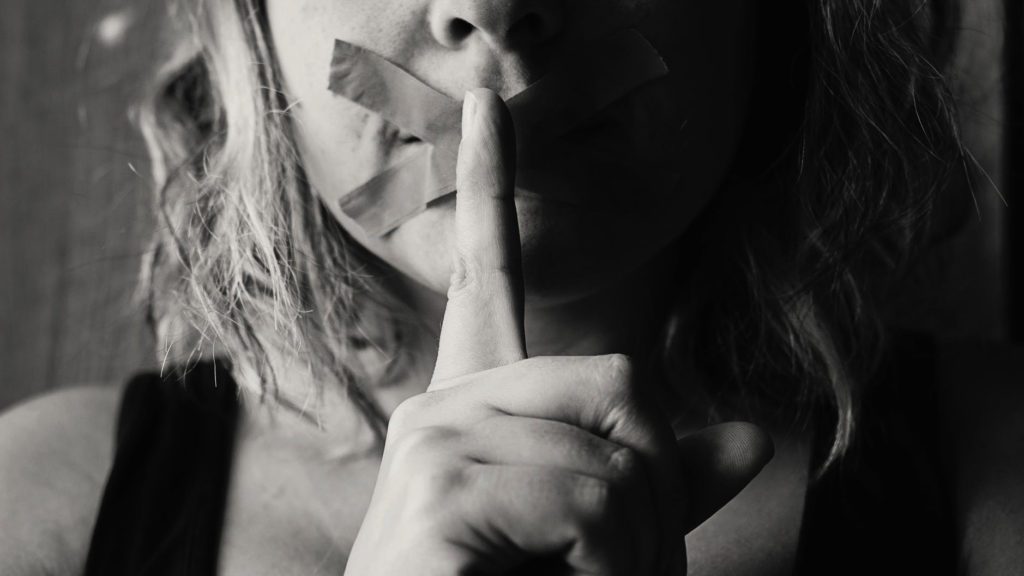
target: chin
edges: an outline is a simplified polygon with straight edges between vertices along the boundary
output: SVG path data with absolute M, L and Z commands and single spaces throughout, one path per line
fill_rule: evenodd
M 658 213 L 665 214 L 663 210 L 653 209 L 631 212 L 566 204 L 530 194 L 517 194 L 516 205 L 519 225 L 526 306 L 544 307 L 562 304 L 585 297 L 628 275 L 657 253 L 679 230 L 669 222 L 658 221 Z M 455 198 L 450 196 L 439 201 L 370 248 L 405 275 L 439 295 L 445 295 L 449 286 L 451 256 L 454 243 Z

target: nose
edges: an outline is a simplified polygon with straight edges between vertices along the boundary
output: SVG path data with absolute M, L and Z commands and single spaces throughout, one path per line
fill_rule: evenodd
M 522 50 L 551 41 L 561 33 L 564 21 L 564 0 L 434 0 L 429 17 L 432 36 L 442 45 L 451 49 L 457 49 L 477 36 L 492 47 L 501 50 Z

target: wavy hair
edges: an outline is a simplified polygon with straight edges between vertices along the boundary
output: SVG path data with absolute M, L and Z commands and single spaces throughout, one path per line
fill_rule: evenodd
M 952 0 L 788 0 L 758 5 L 758 59 L 752 109 L 739 154 L 724 189 L 677 243 L 680 256 L 679 303 L 666 320 L 660 363 L 670 381 L 684 358 L 695 358 L 714 384 L 700 392 L 711 420 L 737 411 L 824 412 L 835 432 L 822 471 L 843 454 L 853 439 L 859 389 L 876 369 L 885 336 L 872 299 L 874 284 L 900 270 L 928 234 L 933 206 L 949 175 L 963 160 L 954 107 L 941 71 L 950 55 L 957 11 Z M 262 395 L 276 390 L 272 349 L 306 360 L 319 381 L 336 383 L 348 391 L 379 434 L 387 423 L 372 399 L 373 371 L 362 365 L 360 351 L 372 345 L 389 357 L 391 371 L 400 370 L 402 330 L 414 330 L 410 313 L 385 287 L 390 269 L 348 236 L 307 185 L 292 138 L 292 128 L 260 0 L 180 0 L 173 5 L 172 51 L 137 114 L 153 160 L 160 227 L 143 268 L 142 285 L 161 357 L 183 362 L 222 353 L 255 368 Z

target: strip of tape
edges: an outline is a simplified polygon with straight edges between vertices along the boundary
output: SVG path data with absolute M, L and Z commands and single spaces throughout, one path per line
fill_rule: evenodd
M 436 90 L 376 52 L 336 39 L 329 82 L 329 89 L 429 144 L 423 152 L 396 165 L 387 168 L 354 189 L 326 199 L 332 210 L 338 209 L 358 223 L 369 235 L 384 236 L 429 206 L 434 201 L 455 192 L 455 170 L 461 131 L 461 102 Z M 636 29 L 625 29 L 578 49 L 555 62 L 546 75 L 507 101 L 518 134 L 517 183 L 547 169 L 544 165 L 571 158 L 571 145 L 560 138 L 643 84 L 667 75 L 669 70 L 656 50 Z M 594 186 L 601 185 L 602 170 L 596 166 L 594 170 L 581 169 L 574 172 L 595 178 Z

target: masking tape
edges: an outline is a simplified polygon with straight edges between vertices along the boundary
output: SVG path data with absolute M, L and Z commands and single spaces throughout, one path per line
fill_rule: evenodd
M 455 168 L 461 132 L 461 102 L 439 92 L 383 56 L 341 40 L 336 39 L 329 82 L 329 89 L 429 144 L 420 153 L 382 171 L 354 189 L 326 199 L 332 210 L 340 210 L 359 224 L 370 235 L 383 236 L 428 207 L 431 202 L 455 192 Z M 653 46 L 635 29 L 624 29 L 584 46 L 555 61 L 543 77 L 507 101 L 517 132 L 517 185 L 529 179 L 528 175 L 548 171 L 557 175 L 560 162 L 572 162 L 572 144 L 561 137 L 645 83 L 668 75 L 668 68 Z M 593 165 L 578 158 L 576 169 L 569 172 L 593 181 L 594 186 L 600 186 L 604 177 L 624 171 L 608 171 L 606 163 L 616 163 L 615 157 Z M 652 175 L 638 168 L 638 180 Z

